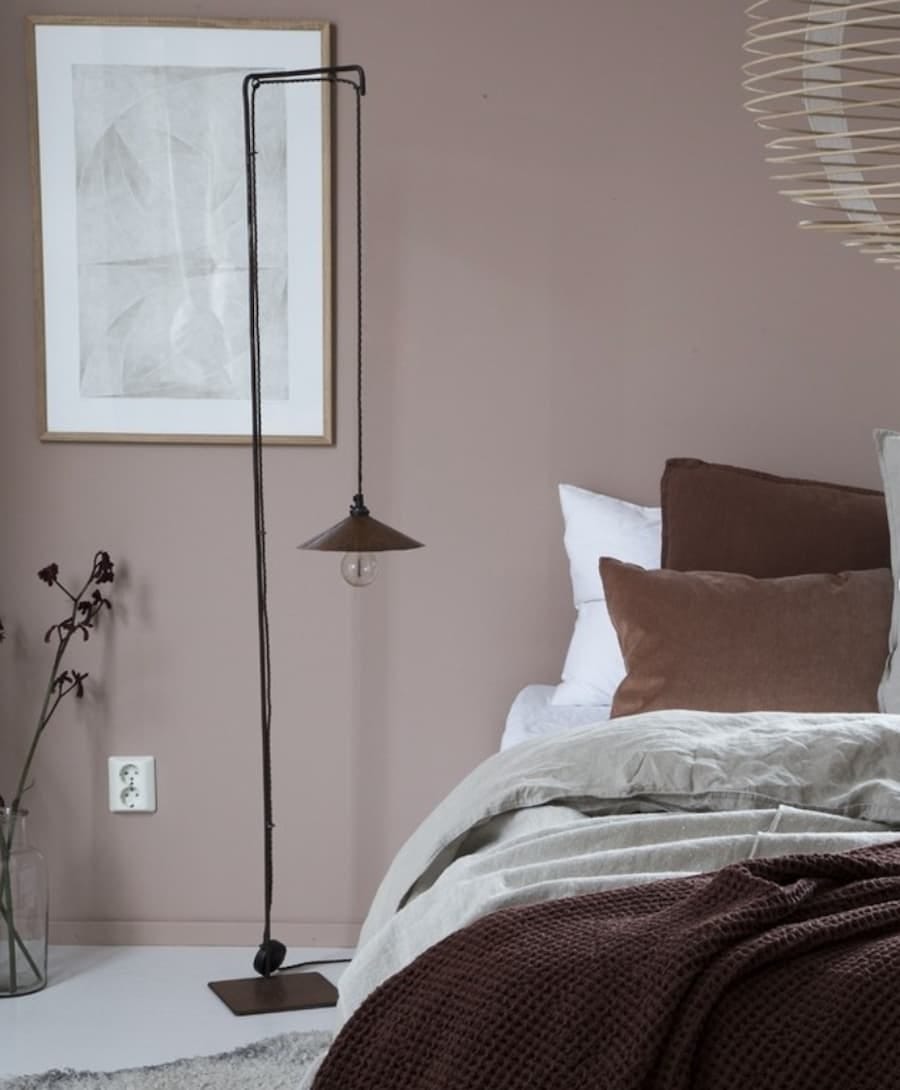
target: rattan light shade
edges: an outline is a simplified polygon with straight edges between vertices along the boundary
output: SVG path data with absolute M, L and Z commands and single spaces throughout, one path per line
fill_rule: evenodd
M 809 219 L 800 220 L 799 227 L 841 235 L 843 243 L 895 268 L 900 266 L 900 0 L 850 3 L 831 0 L 758 0 L 747 8 L 749 24 L 744 50 L 753 56 L 744 66 L 747 109 L 756 115 L 757 124 L 768 134 L 766 161 L 776 168 L 772 176 L 783 195 L 811 210 Z

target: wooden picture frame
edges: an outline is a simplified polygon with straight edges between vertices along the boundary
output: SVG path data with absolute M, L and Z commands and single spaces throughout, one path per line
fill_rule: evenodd
M 29 20 L 36 306 L 42 440 L 190 443 L 248 443 L 251 431 L 245 163 L 241 84 L 249 72 L 330 65 L 330 23 L 314 21 L 56 17 L 33 16 Z M 333 442 L 331 207 L 331 97 L 329 84 L 268 85 L 257 106 L 257 208 L 260 254 L 261 373 L 263 384 L 263 438 L 267 443 L 328 444 Z

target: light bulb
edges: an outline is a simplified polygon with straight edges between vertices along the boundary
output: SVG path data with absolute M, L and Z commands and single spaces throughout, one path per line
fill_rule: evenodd
M 348 553 L 343 556 L 341 563 L 341 573 L 346 582 L 352 586 L 357 587 L 366 586 L 374 580 L 376 573 L 376 556 L 370 553 Z

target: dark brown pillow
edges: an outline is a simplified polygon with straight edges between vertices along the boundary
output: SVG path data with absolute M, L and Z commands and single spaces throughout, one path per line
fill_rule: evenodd
M 628 671 L 613 697 L 612 717 L 672 708 L 718 711 L 877 712 L 877 689 L 887 655 L 893 580 L 889 569 L 760 579 L 734 573 L 649 570 L 604 557 L 599 564 L 609 612 Z
M 890 543 L 884 496 L 882 492 L 830 483 L 780 477 L 756 471 L 680 458 L 667 460 L 661 484 L 662 528 L 662 567 L 671 569 L 739 572 L 759 577 L 778 577 L 798 574 L 872 569 L 890 566 Z

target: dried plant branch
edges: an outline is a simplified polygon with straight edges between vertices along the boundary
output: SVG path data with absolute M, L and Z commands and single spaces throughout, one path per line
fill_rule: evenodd
M 32 970 L 40 977 L 40 972 L 16 929 L 13 911 L 10 859 L 17 821 L 20 815 L 22 798 L 31 785 L 29 778 L 40 740 L 60 703 L 72 693 L 79 699 L 84 697 L 84 683 L 89 674 L 73 669 L 63 669 L 63 661 L 70 642 L 79 632 L 84 642 L 88 639 L 101 612 L 112 605 L 99 588 L 114 581 L 114 566 L 107 552 L 99 551 L 94 555 L 90 573 L 80 590 L 74 593 L 59 580 L 59 566 L 54 562 L 38 571 L 38 578 L 49 586 L 59 588 L 72 604 L 69 614 L 47 630 L 44 639 L 48 643 L 56 637 L 56 647 L 35 730 L 14 792 L 8 807 L 0 794 L 0 809 L 7 809 L 7 819 L 0 831 L 0 916 L 5 924 L 10 976 L 10 992 L 18 991 L 16 947 L 21 950 Z M 5 630 L 0 620 L 0 642 L 5 638 Z

